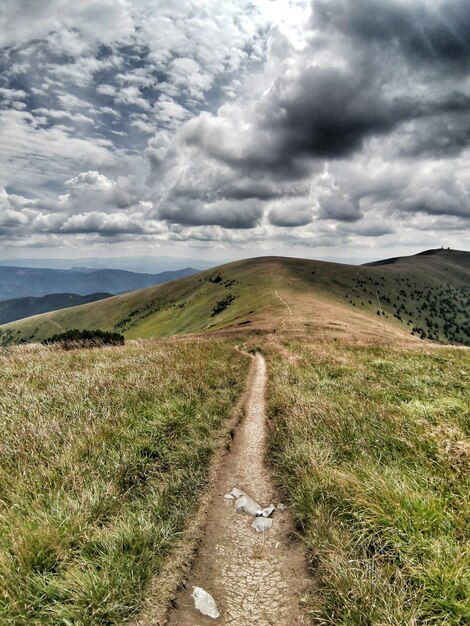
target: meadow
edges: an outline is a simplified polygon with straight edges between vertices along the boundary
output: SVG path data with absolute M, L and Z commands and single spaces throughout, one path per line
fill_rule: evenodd
M 229 423 L 244 389 L 249 363 L 228 340 L 190 337 L 129 342 L 125 346 L 70 350 L 33 344 L 0 350 L 0 624 L 109 625 L 133 622 L 149 604 L 163 608 L 168 599 L 154 581 L 172 566 L 175 552 L 188 538 L 186 532 L 198 513 L 214 453 L 227 445 Z M 300 334 L 291 337 L 280 334 L 254 334 L 247 342 L 248 351 L 262 350 L 268 362 L 268 458 L 282 498 L 289 506 L 298 534 L 304 544 L 314 584 L 304 603 L 311 623 L 320 626 L 463 626 L 470 623 L 470 351 L 404 342 L 387 346 L 319 340 Z
M 219 341 L 171 340 L 135 342 L 119 347 L 65 351 L 59 348 L 34 345 L 4 349 L 0 353 L 0 624 L 107 625 L 126 623 L 137 615 L 155 578 L 171 560 L 175 547 L 185 539 L 185 529 L 197 510 L 200 496 L 206 485 L 209 465 L 215 448 L 225 445 L 224 426 L 243 390 L 249 363 L 239 354 L 233 359 L 233 346 Z M 153 587 L 152 604 L 165 601 Z
M 470 352 L 457 349 L 378 347 L 286 340 L 279 346 L 272 342 L 265 347 L 270 371 L 269 393 L 269 457 L 280 488 L 290 506 L 296 527 L 305 544 L 315 582 L 315 591 L 306 601 L 313 624 L 333 626 L 404 626 L 431 625 L 462 626 L 470 623 L 470 393 L 468 382 L 470 371 Z

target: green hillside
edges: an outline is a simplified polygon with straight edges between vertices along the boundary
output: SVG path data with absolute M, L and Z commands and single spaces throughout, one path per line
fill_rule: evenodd
M 144 338 L 176 334 L 224 330 L 233 332 L 242 329 L 280 330 L 360 334 L 385 332 L 464 344 L 470 343 L 470 253 L 451 250 L 436 250 L 409 257 L 387 260 L 371 265 L 357 266 L 283 257 L 263 257 L 234 262 L 173 282 L 121 295 L 98 302 L 32 317 L 0 327 L 0 340 L 3 345 L 40 340 L 72 328 L 117 330 L 129 338 Z
M 387 312 L 412 328 L 412 332 L 422 337 L 440 341 L 470 345 L 470 253 L 462 251 L 438 249 L 426 251 L 414 256 L 387 260 L 370 265 L 376 269 L 387 270 L 378 287 L 379 294 L 383 296 L 383 306 Z M 359 298 L 364 286 L 357 283 L 354 298 Z

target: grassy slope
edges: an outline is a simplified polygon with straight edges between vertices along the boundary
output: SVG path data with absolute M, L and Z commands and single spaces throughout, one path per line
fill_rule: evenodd
M 318 584 L 316 596 L 309 599 L 314 624 L 358 626 L 413 626 L 417 624 L 460 626 L 470 623 L 470 499 L 470 422 L 468 378 L 470 374 L 470 352 L 456 349 L 410 350 L 311 343 L 307 341 L 287 343 L 277 351 L 272 341 L 268 350 L 271 377 L 268 396 L 271 421 L 270 458 L 304 540 Z
M 36 624 L 112 625 L 121 623 L 136 613 L 145 595 L 149 580 L 164 567 L 197 505 L 197 496 L 205 485 L 211 454 L 217 444 L 217 435 L 243 388 L 248 363 L 226 342 L 162 340 L 157 342 L 133 343 L 121 348 L 70 351 L 41 347 L 16 347 L 0 353 L 0 621 L 1 625 Z M 159 603 L 158 593 L 151 601 Z
M 39 340 L 58 332 L 72 328 L 97 328 L 122 331 L 127 337 L 148 337 L 240 327 L 242 322 L 249 322 L 251 327 L 272 329 L 279 326 L 286 313 L 284 306 L 275 294 L 276 289 L 294 308 L 299 329 L 325 329 L 332 323 L 338 325 L 345 322 L 364 331 L 382 328 L 382 318 L 377 317 L 377 293 L 392 332 L 409 333 L 415 325 L 418 333 L 429 330 L 424 319 L 430 313 L 420 308 L 432 298 L 438 303 L 434 323 L 442 317 L 439 303 L 446 299 L 450 302 L 447 316 L 452 323 L 444 333 L 443 323 L 431 330 L 434 338 L 465 342 L 470 336 L 465 334 L 464 322 L 468 323 L 468 308 L 470 304 L 470 253 L 455 253 L 451 251 L 439 251 L 434 255 L 413 257 L 381 266 L 352 266 L 297 259 L 267 257 L 236 262 L 181 280 L 123 295 L 101 302 L 33 317 L 0 328 L 0 339 L 3 343 Z M 213 307 L 231 293 L 235 299 L 220 313 L 212 317 Z M 400 313 L 401 320 L 393 317 L 402 303 L 406 309 Z M 212 282 L 219 275 L 223 279 L 219 282 Z
M 237 284 L 229 288 L 220 283 L 211 282 L 210 279 L 216 277 L 219 272 L 211 270 L 198 275 L 162 285 L 115 297 L 108 301 L 34 317 L 8 326 L 18 339 L 29 337 L 34 334 L 34 339 L 41 339 L 55 332 L 69 328 L 89 328 L 116 329 L 122 331 L 128 337 L 147 337 L 167 335 L 182 332 L 189 332 L 221 327 L 227 323 L 265 303 L 266 297 L 263 286 L 270 281 L 270 275 L 264 276 L 262 270 L 256 278 L 260 296 L 253 295 L 254 285 L 250 280 L 255 278 L 250 267 L 236 267 L 234 271 L 227 265 L 227 270 L 223 271 L 224 281 L 230 276 L 230 280 L 237 280 Z M 211 310 L 222 299 L 230 292 L 235 292 L 238 297 L 228 310 L 218 315 L 217 319 L 211 318 Z M 273 295 L 272 303 L 276 307 L 276 301 Z
M 400 305 L 404 305 L 400 315 L 404 322 L 411 320 L 410 326 L 417 325 L 416 335 L 423 331 L 433 339 L 470 345 L 470 253 L 456 250 L 430 250 L 411 257 L 403 257 L 393 262 L 374 266 L 378 270 L 385 270 L 388 277 L 393 279 L 393 284 L 381 291 L 388 296 L 388 300 L 382 302 L 386 311 L 392 314 L 396 314 Z M 360 290 L 358 285 L 358 296 Z

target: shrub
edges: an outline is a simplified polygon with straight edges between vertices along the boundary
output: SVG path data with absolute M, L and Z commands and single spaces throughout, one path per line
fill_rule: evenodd
M 232 294 L 228 294 L 226 297 L 216 303 L 211 312 L 211 317 L 213 317 L 218 314 L 225 310 L 235 299 L 237 297 Z
M 73 329 L 62 333 L 56 334 L 42 341 L 44 345 L 59 344 L 65 349 L 71 349 L 79 347 L 99 347 L 107 345 L 124 345 L 124 337 L 121 333 L 98 330 L 85 330 Z

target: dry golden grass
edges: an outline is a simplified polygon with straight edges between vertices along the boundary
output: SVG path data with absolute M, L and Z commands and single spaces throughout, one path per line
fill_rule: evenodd
M 220 430 L 243 389 L 247 363 L 227 342 L 190 340 L 131 343 L 125 347 L 66 351 L 32 345 L 0 351 L 0 411 L 1 435 L 0 480 L 0 624 L 72 624 L 77 625 L 120 624 L 136 615 L 149 589 L 149 583 L 166 565 L 198 506 L 198 496 L 206 484 L 208 467 Z

